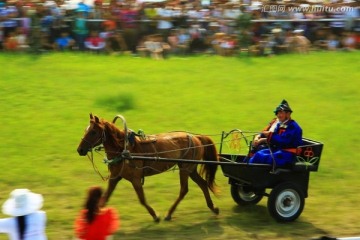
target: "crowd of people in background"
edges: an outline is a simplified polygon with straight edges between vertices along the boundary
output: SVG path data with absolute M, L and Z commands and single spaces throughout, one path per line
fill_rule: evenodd
M 106 3 L 101 0 L 95 0 L 92 5 L 82 1 L 75 4 L 62 0 L 6 0 L 0 0 L 0 51 L 15 52 L 82 51 L 113 54 L 128 53 L 160 59 L 172 54 L 178 54 L 207 53 L 228 56 L 244 52 L 250 55 L 268 56 L 291 52 L 306 53 L 311 50 L 343 50 L 352 51 L 360 48 L 360 10 L 358 5 L 350 3 L 341 3 L 341 11 L 334 11 L 324 8 L 324 4 L 313 5 L 290 2 L 285 3 L 277 1 L 266 2 L 217 0 L 213 1 L 199 0 L 147 0 L 143 1 L 135 0 L 110 0 Z M 337 3 L 332 3 L 333 10 Z M 279 6 L 286 6 L 281 11 Z M 300 7 L 295 10 L 291 6 Z

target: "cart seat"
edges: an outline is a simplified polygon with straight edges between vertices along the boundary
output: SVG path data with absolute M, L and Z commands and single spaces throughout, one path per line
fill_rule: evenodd
M 296 160 L 295 163 L 288 164 L 275 169 L 274 173 L 281 173 L 293 171 L 301 172 L 306 171 L 317 171 L 319 166 L 321 153 L 322 152 L 323 144 L 319 142 L 305 138 L 303 138 L 303 144 L 297 148 Z

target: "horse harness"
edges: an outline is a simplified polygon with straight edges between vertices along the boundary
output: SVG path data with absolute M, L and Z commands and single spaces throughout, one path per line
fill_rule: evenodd
M 154 149 L 154 153 L 147 153 L 149 154 L 153 154 L 155 153 L 158 158 L 161 153 L 157 151 L 154 143 L 158 142 L 156 136 L 152 135 L 148 136 L 144 134 L 143 130 L 139 130 L 137 134 L 133 130 L 129 130 L 127 135 L 125 133 L 125 140 L 124 149 L 119 155 L 112 159 L 104 158 L 103 162 L 108 165 L 108 167 L 119 163 L 123 161 L 131 167 L 138 168 L 132 160 L 134 159 L 127 147 L 128 143 L 129 144 L 134 147 L 136 137 L 139 137 L 140 141 L 138 142 L 141 144 L 146 144 L 151 143 Z M 102 136 L 96 143 L 100 141 L 103 143 L 100 146 L 96 147 L 91 147 L 91 158 L 88 154 L 88 157 L 92 164 L 94 169 L 101 177 L 105 181 L 111 177 L 103 177 L 102 175 L 96 166 L 93 159 L 93 148 L 97 152 L 102 151 L 104 141 L 105 143 L 106 137 L 105 130 L 103 130 Z M 179 159 L 183 158 L 189 153 L 190 149 L 196 148 L 193 140 L 193 135 L 188 133 L 187 135 L 189 140 L 188 146 L 185 151 Z M 141 169 L 150 168 L 156 171 L 157 170 L 145 164 L 146 160 L 143 160 L 143 165 Z M 117 176 L 115 178 L 119 177 L 123 171 L 124 165 L 123 165 Z M 144 182 L 145 175 L 143 171 L 142 185 Z M 195 157 L 195 151 L 193 151 L 193 160 Z M 183 149 L 177 149 L 175 150 L 169 150 L 172 151 L 178 151 Z M 86 141 L 86 139 L 83 140 Z

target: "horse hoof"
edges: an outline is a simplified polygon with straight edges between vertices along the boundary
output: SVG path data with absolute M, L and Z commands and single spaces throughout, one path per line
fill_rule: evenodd
M 154 222 L 159 223 L 161 219 L 159 216 L 155 216 L 157 217 L 154 217 Z
M 217 215 L 218 215 L 220 211 L 218 207 L 215 207 L 213 210 L 213 212 Z
M 165 217 L 164 220 L 167 221 L 171 221 L 171 216 L 169 215 Z

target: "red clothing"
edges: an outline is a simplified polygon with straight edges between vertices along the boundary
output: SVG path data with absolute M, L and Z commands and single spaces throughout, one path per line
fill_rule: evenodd
M 105 30 L 108 31 L 115 31 L 117 27 L 116 22 L 112 20 L 105 20 L 102 24 Z
M 104 41 L 105 40 L 101 38 L 96 36 L 91 37 L 87 38 L 87 40 L 86 41 L 90 43 L 91 43 L 92 46 L 97 47 L 103 43 Z
M 129 9 L 124 9 L 120 11 L 120 21 L 122 28 L 128 28 L 133 29 L 137 28 L 138 12 L 137 10 Z
M 74 225 L 75 230 L 75 234 L 78 238 L 86 240 L 105 240 L 107 236 L 111 235 L 119 228 L 120 222 L 118 215 L 115 209 L 111 208 L 106 208 L 101 210 L 99 214 L 95 217 L 94 221 L 90 224 L 86 221 L 86 214 L 87 210 L 84 209 L 80 211 L 80 213 L 76 219 Z

